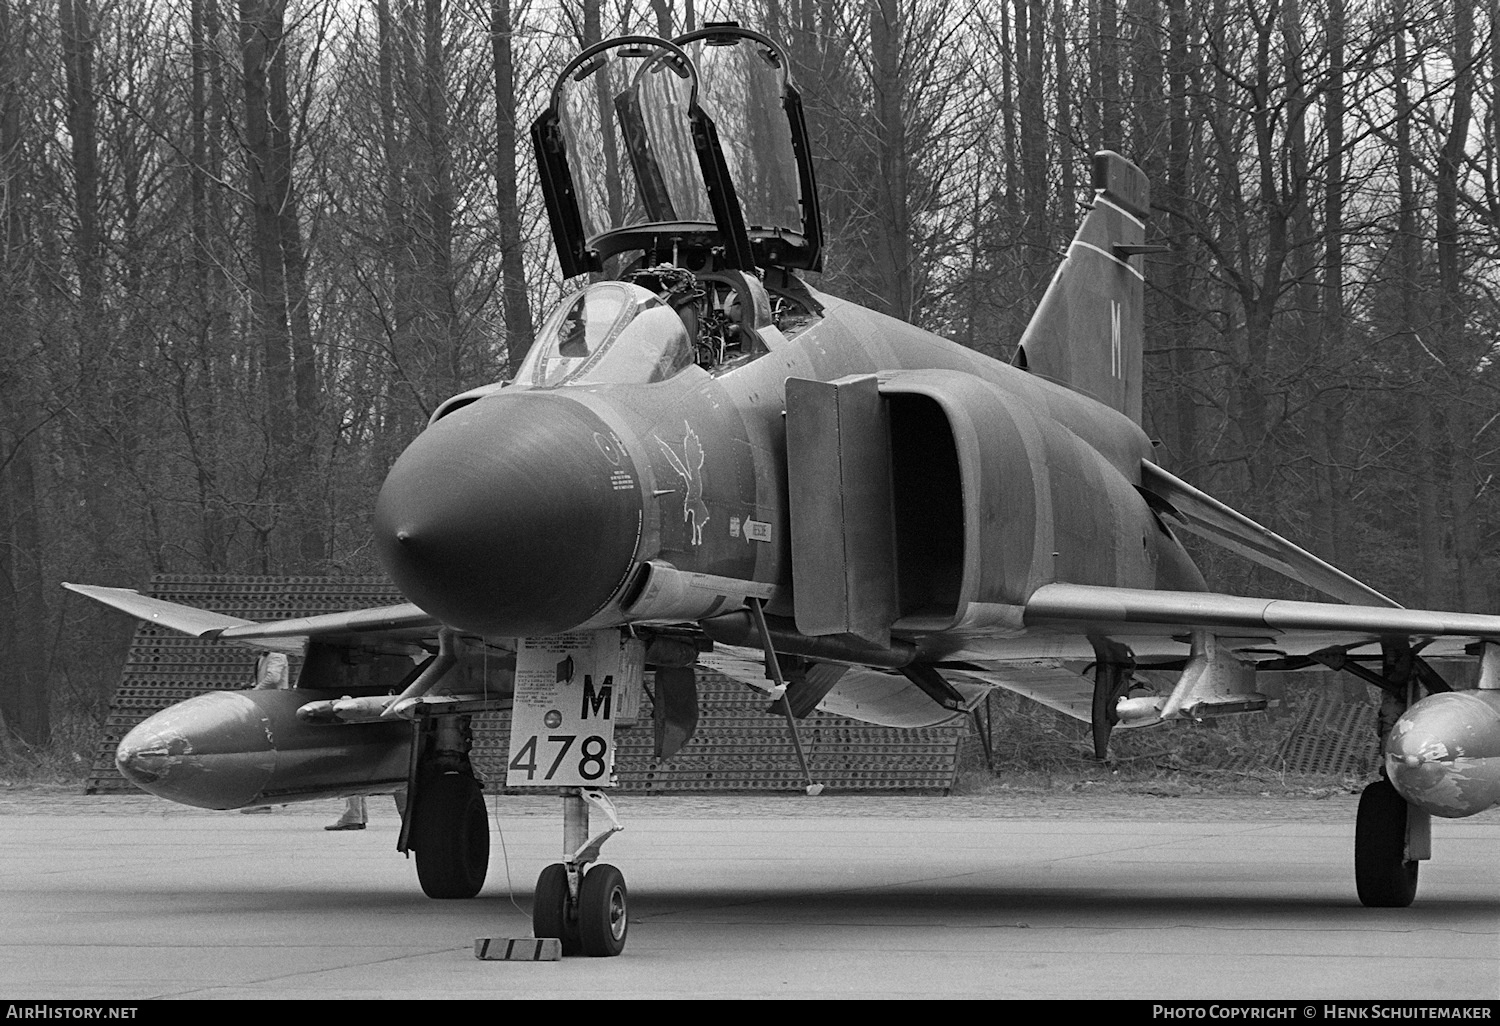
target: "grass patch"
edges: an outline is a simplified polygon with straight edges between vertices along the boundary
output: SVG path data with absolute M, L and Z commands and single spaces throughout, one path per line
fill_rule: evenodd
M 1359 791 L 1365 777 L 1345 774 L 1288 774 L 1283 764 L 1282 751 L 1298 719 L 1294 714 L 1309 697 L 1288 695 L 1288 705 L 1274 714 L 1261 713 L 1227 717 L 1211 723 L 1171 722 L 1113 732 L 1108 762 L 1095 760 L 1090 726 L 1013 694 L 997 689 L 989 699 L 993 768 L 987 767 L 982 742 L 976 733 L 963 742 L 954 794 L 987 794 L 999 791 L 1103 791 L 1176 797 L 1213 794 L 1321 796 Z
M 45 746 L 30 745 L 11 735 L 0 737 L 0 786 L 57 784 L 80 785 L 89 777 L 94 756 L 102 739 L 107 708 L 102 703 L 95 709 L 80 708 L 56 703 L 53 708 L 51 741 Z

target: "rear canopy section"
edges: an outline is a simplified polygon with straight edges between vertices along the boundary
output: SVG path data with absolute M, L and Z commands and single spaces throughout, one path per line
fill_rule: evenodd
M 554 86 L 550 105 L 533 125 L 532 135 L 559 261 L 567 277 L 603 269 L 608 258 L 636 251 L 647 266 L 664 263 L 703 269 L 771 267 L 820 269 L 822 229 L 800 98 L 789 76 L 787 58 L 780 45 L 764 35 L 733 25 L 713 25 L 670 41 L 648 36 L 619 37 L 590 47 L 566 66 Z

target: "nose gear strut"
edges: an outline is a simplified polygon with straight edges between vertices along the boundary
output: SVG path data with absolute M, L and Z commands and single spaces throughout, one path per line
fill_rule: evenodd
M 609 864 L 588 865 L 597 861 L 603 844 L 610 836 L 624 828 L 610 799 L 601 791 L 591 788 L 566 787 L 559 789 L 563 805 L 564 861 L 547 866 L 538 878 L 533 905 L 533 931 L 537 938 L 554 937 L 561 941 L 563 955 L 581 954 L 596 957 L 618 955 L 623 949 L 628 928 L 627 890 L 621 870 Z M 590 838 L 589 834 L 590 806 L 609 819 L 609 826 Z

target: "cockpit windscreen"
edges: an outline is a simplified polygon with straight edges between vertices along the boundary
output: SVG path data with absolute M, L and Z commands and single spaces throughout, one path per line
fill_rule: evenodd
M 650 383 L 667 379 L 694 362 L 694 347 L 679 315 L 644 287 L 622 282 L 599 282 L 565 299 L 543 326 L 514 380 L 514 386 L 536 388 L 591 382 Z

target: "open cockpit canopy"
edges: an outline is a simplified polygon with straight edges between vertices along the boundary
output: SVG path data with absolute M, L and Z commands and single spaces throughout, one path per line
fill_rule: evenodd
M 550 105 L 533 125 L 532 134 L 554 237 L 565 276 L 603 270 L 606 258 L 636 253 L 644 266 L 666 264 L 698 270 L 820 267 L 821 224 L 800 99 L 790 79 L 785 51 L 769 37 L 732 25 L 713 25 L 670 41 L 648 36 L 624 36 L 589 47 L 565 67 L 554 87 Z

